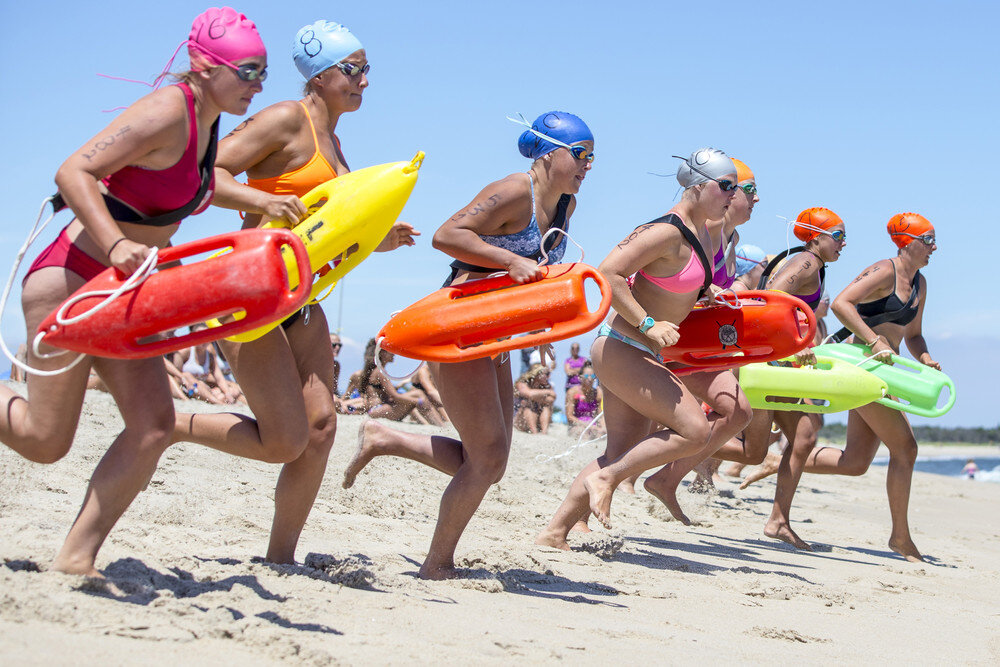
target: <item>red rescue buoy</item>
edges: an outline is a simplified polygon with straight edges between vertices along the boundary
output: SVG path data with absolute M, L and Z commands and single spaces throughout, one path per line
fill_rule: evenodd
M 83 293 L 104 291 L 100 294 L 89 295 L 51 313 L 37 329 L 45 344 L 96 356 L 115 358 L 145 358 L 167 353 L 248 330 L 290 314 L 302 307 L 309 295 L 310 281 L 302 281 L 292 290 L 281 250 L 283 246 L 292 247 L 299 275 L 308 275 L 310 271 L 309 257 L 301 240 L 292 232 L 282 229 L 253 229 L 232 232 L 160 250 L 156 266 L 231 247 L 230 252 L 191 263 L 157 270 L 133 289 L 122 294 L 101 309 L 77 322 L 63 324 L 59 322 L 85 312 L 102 302 L 108 292 L 120 288 L 127 278 L 113 268 L 108 268 L 85 284 L 66 301 L 71 302 Z M 175 337 L 167 337 L 176 329 L 239 313 L 245 314 L 240 320 L 228 322 L 219 327 Z
M 607 280 L 592 266 L 580 263 L 543 266 L 544 277 L 540 281 L 515 285 L 508 275 L 471 281 L 438 290 L 395 315 L 380 331 L 382 349 L 410 358 L 438 362 L 457 362 L 492 356 L 502 352 L 549 343 L 585 333 L 598 325 L 610 310 L 611 291 Z M 603 296 L 596 312 L 588 311 L 584 288 L 586 279 L 595 280 Z
M 811 309 L 800 298 L 775 290 L 754 290 L 735 294 L 722 295 L 731 303 L 739 302 L 739 309 L 721 305 L 695 307 L 679 326 L 680 339 L 677 344 L 660 350 L 664 359 L 686 364 L 684 368 L 674 369 L 677 375 L 733 368 L 751 363 L 771 361 L 787 357 L 811 344 L 816 331 L 816 319 Z

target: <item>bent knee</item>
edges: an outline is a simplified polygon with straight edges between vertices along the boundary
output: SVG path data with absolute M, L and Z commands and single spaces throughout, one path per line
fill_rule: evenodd
M 325 450 L 327 453 L 331 449 L 336 435 L 336 412 L 331 405 L 329 410 L 324 410 L 320 413 L 314 414 L 310 421 L 308 434 L 309 450 Z
M 753 410 L 747 397 L 741 392 L 740 392 L 730 420 L 733 427 L 738 427 L 738 431 L 742 431 L 745 427 L 749 425 L 753 417 Z
M 470 466 L 470 472 L 485 483 L 492 485 L 500 482 L 505 474 L 507 463 L 507 456 L 492 456 L 469 460 L 466 464 Z
M 903 446 L 890 449 L 890 459 L 903 463 L 912 467 L 916 461 L 918 453 L 918 447 L 915 440 L 912 440 Z
M 28 447 L 20 451 L 21 455 L 25 458 L 35 463 L 44 464 L 52 464 L 58 462 L 68 453 L 71 448 L 73 440 L 72 436 L 65 439 L 49 439 L 39 440 L 33 443 Z
M 862 461 L 852 461 L 840 466 L 839 472 L 845 476 L 855 476 L 855 477 L 864 475 L 869 470 L 869 463 Z

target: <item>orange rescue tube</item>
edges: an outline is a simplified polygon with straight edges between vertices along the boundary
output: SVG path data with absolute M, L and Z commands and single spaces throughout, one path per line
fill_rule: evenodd
M 38 330 L 45 344 L 95 356 L 132 359 L 156 356 L 245 331 L 290 314 L 301 308 L 309 297 L 310 283 L 306 280 L 292 288 L 281 248 L 290 247 L 294 253 L 298 275 L 309 275 L 310 261 L 304 245 L 297 235 L 285 229 L 251 229 L 224 234 L 160 250 L 156 266 L 230 247 L 229 252 L 188 264 L 157 270 L 132 290 L 124 293 L 90 316 L 71 324 L 60 324 L 55 310 L 41 323 Z M 118 289 L 128 277 L 109 267 L 82 286 L 70 299 L 86 292 Z M 219 327 L 175 337 L 168 337 L 174 330 L 236 313 L 246 313 L 240 320 L 227 322 Z M 92 308 L 104 300 L 105 294 L 88 296 L 74 303 L 62 313 L 64 318 L 71 318 Z
M 679 325 L 680 338 L 677 344 L 660 350 L 664 359 L 685 364 L 686 368 L 674 369 L 677 375 L 732 368 L 752 363 L 771 361 L 787 357 L 812 344 L 816 328 L 816 318 L 811 309 L 799 298 L 776 290 L 753 290 L 735 295 L 724 295 L 728 302 L 740 305 L 737 310 L 724 305 L 698 306 Z
M 535 283 L 514 284 L 508 275 L 471 281 L 438 290 L 393 316 L 380 332 L 382 349 L 410 358 L 438 362 L 457 362 L 492 356 L 504 352 L 556 341 L 582 334 L 599 325 L 611 307 L 611 290 L 606 278 L 592 266 L 582 263 L 543 266 L 544 277 Z M 595 280 L 602 294 L 600 307 L 594 313 L 588 310 L 584 288 L 586 279 Z

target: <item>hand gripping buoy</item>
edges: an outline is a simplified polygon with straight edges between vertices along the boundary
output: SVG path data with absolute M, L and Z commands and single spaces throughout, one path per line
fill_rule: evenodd
M 574 263 L 543 266 L 544 278 L 532 283 L 514 284 L 508 275 L 480 279 L 441 289 L 420 300 L 393 316 L 379 333 L 383 349 L 409 358 L 438 362 L 457 362 L 492 356 L 504 352 L 556 341 L 582 334 L 598 326 L 611 308 L 611 289 L 603 275 L 590 265 Z M 595 281 L 601 292 L 600 306 L 594 313 L 588 310 L 584 285 L 588 278 Z
M 285 250 L 294 260 L 293 271 L 296 276 L 309 271 L 309 259 L 302 241 L 290 231 L 278 229 L 257 229 L 232 232 L 164 249 L 158 255 L 157 266 L 222 249 L 223 253 L 196 262 L 157 270 L 131 290 L 121 294 L 99 309 L 94 308 L 111 292 L 122 286 L 126 279 L 115 268 L 108 268 L 89 281 L 40 324 L 38 332 L 45 344 L 96 356 L 129 359 L 151 357 L 182 349 L 258 326 L 262 323 L 285 317 L 303 306 L 309 295 L 308 285 L 294 286 L 282 254 Z M 242 318 L 219 326 L 175 337 L 167 337 L 176 329 L 240 313 Z M 79 317 L 91 309 L 91 314 Z
M 938 417 L 948 412 L 954 404 L 957 396 L 955 386 L 949 375 L 913 360 L 891 354 L 892 365 L 886 364 L 871 356 L 870 348 L 861 344 L 831 343 L 815 347 L 815 355 L 839 359 L 855 365 L 885 381 L 888 387 L 888 395 L 876 402 L 895 409 L 925 417 Z M 943 405 L 938 407 L 942 394 L 947 387 L 948 396 Z
M 739 383 L 753 409 L 788 410 L 813 413 L 832 413 L 850 410 L 884 398 L 887 393 L 887 384 L 881 379 L 842 360 L 817 356 L 816 366 L 775 366 L 764 363 L 755 363 L 741 367 L 739 371 Z M 813 403 L 805 403 L 799 399 L 810 399 Z
M 305 245 L 315 277 L 311 285 L 310 301 L 313 301 L 371 254 L 389 232 L 401 213 L 415 185 L 425 153 L 419 151 L 411 161 L 391 163 L 369 167 L 340 176 L 314 188 L 301 199 L 312 213 L 291 230 Z M 278 320 L 228 338 L 236 342 L 247 342 L 259 338 L 280 324 Z M 295 262 L 286 253 L 286 262 L 295 282 L 299 273 L 292 273 Z M 289 227 L 286 223 L 270 221 L 263 228 Z
M 799 298 L 774 290 L 753 290 L 735 295 L 727 295 L 727 300 L 734 300 L 734 304 L 699 306 L 693 309 L 679 326 L 679 340 L 675 345 L 660 350 L 664 359 L 682 363 L 688 367 L 674 370 L 679 375 L 733 368 L 751 363 L 772 361 L 784 358 L 806 347 L 812 342 L 816 327 L 816 319 L 811 309 Z

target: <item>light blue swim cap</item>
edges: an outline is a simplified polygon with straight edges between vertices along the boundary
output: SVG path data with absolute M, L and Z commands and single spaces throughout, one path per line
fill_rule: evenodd
M 736 249 L 735 258 L 735 263 L 736 277 L 744 275 L 750 272 L 754 268 L 766 259 L 766 253 L 757 246 L 750 244 L 742 244 Z
M 523 132 L 518 141 L 518 147 L 521 154 L 534 160 L 562 146 L 546 140 L 550 138 L 568 145 L 584 141 L 593 141 L 594 137 L 588 126 L 578 117 L 570 113 L 558 111 L 551 111 L 541 115 L 535 120 L 530 129 Z
M 360 42 L 345 26 L 332 21 L 318 20 L 313 24 L 305 26 L 298 31 L 292 50 L 293 59 L 298 70 L 307 81 L 345 59 L 349 55 L 364 48 Z

